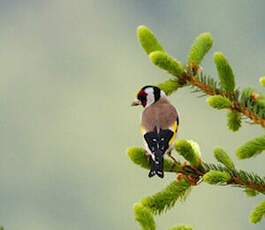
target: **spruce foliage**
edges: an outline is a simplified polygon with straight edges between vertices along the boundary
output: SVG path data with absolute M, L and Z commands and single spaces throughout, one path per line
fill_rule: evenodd
M 213 170 L 208 172 L 203 176 L 204 183 L 205 181 L 206 183 L 214 185 L 215 184 L 220 184 L 228 182 L 231 178 L 229 174 L 226 172 L 224 172 L 216 171 Z
M 199 65 L 203 59 L 203 58 L 208 52 L 211 48 L 213 44 L 213 39 L 211 34 L 209 33 L 202 33 L 197 37 L 192 46 L 190 52 L 188 56 L 188 63 L 190 64 L 194 64 Z
M 183 68 L 181 64 L 173 58 L 164 52 L 160 51 L 155 51 L 151 53 L 150 53 L 149 57 L 153 63 L 162 69 L 177 77 L 181 76 L 181 75 L 183 72 Z
M 264 201 L 260 203 L 252 212 L 250 216 L 250 220 L 251 222 L 256 224 L 257 223 L 265 216 L 265 201 Z
M 157 39 L 150 29 L 145 26 L 139 26 L 137 30 L 138 35 L 138 39 L 143 48 L 148 55 L 152 52 L 155 51 L 164 51 L 162 47 Z
M 164 190 L 142 200 L 141 202 L 145 207 L 149 208 L 152 213 L 155 214 L 160 214 L 164 211 L 166 211 L 174 206 L 174 205 L 178 199 L 182 199 L 183 198 L 190 187 L 191 186 L 186 179 L 182 179 L 178 181 L 174 181 L 167 186 Z
M 188 161 L 189 161 L 191 165 L 198 166 L 199 166 L 201 162 L 200 157 L 200 151 L 196 145 L 197 144 L 193 144 L 194 142 L 184 140 L 180 139 L 176 141 L 175 146 L 175 150 L 181 155 Z
M 219 110 L 221 109 L 230 108 L 232 105 L 231 101 L 225 97 L 224 97 L 220 95 L 216 95 L 209 97 L 207 100 L 209 105 L 214 108 Z
M 241 126 L 241 121 L 242 117 L 240 113 L 238 112 L 236 112 L 228 111 L 227 116 L 227 127 L 231 130 L 235 132 L 236 131 L 238 131 Z
M 249 158 L 255 156 L 259 154 L 263 151 L 265 150 L 265 135 L 262 136 L 258 137 L 257 137 L 247 142 L 236 150 L 236 156 L 240 159 L 244 159 Z
M 191 226 L 183 225 L 179 225 L 174 227 L 169 229 L 170 230 L 192 230 L 192 227 Z
M 215 147 L 214 151 L 214 155 L 217 160 L 218 161 L 224 165 L 226 167 L 231 170 L 233 170 L 235 167 L 233 162 L 227 153 L 220 147 Z
M 261 85 L 265 88 L 265 77 L 261 77 L 260 80 L 259 80 Z
M 134 206 L 135 219 L 137 220 L 142 227 L 143 230 L 155 230 L 156 228 L 153 216 L 152 215 L 149 210 L 140 203 L 136 203 Z
M 235 131 L 239 130 L 243 121 L 258 125 L 265 129 L 265 99 L 264 95 L 251 88 L 240 90 L 236 86 L 235 76 L 231 67 L 226 57 L 220 52 L 214 53 L 214 61 L 216 65 L 219 81 L 201 71 L 201 63 L 204 57 L 213 45 L 213 39 L 210 33 L 203 33 L 198 36 L 194 42 L 188 55 L 188 61 L 187 65 L 183 65 L 165 51 L 152 31 L 145 26 L 139 26 L 137 31 L 139 41 L 144 50 L 155 65 L 174 76 L 161 83 L 157 84 L 168 96 L 180 88 L 187 87 L 192 88 L 192 93 L 199 93 L 199 96 L 211 96 L 207 99 L 208 105 L 218 110 L 223 109 L 227 109 L 227 125 L 230 130 Z M 142 227 L 143 230 L 154 230 L 156 226 L 152 215 L 162 214 L 175 205 L 176 201 L 186 197 L 192 186 L 198 186 L 202 181 L 209 184 L 219 186 L 231 186 L 242 189 L 249 197 L 254 197 L 258 195 L 265 195 L 265 178 L 254 173 L 236 169 L 235 165 L 227 153 L 220 147 L 214 148 L 214 155 L 219 164 L 208 163 L 203 160 L 199 145 L 195 142 L 190 140 L 178 139 L 175 144 L 175 149 L 187 162 L 178 162 L 171 155 L 171 159 L 166 157 L 164 161 L 164 172 L 176 173 L 176 179 L 172 182 L 163 190 L 151 196 L 145 198 L 134 206 L 135 217 Z M 236 155 L 239 159 L 246 159 L 257 155 L 265 150 L 265 135 L 255 138 L 247 142 L 235 151 Z M 133 147 L 127 150 L 129 158 L 136 164 L 145 169 L 150 169 L 150 162 L 147 157 L 143 148 Z M 263 202 L 255 208 L 251 214 L 250 220 L 253 224 L 261 221 L 265 214 L 265 202 Z M 182 225 L 178 225 L 168 230 L 193 230 L 190 226 Z M 265 88 L 265 76 L 260 79 L 260 84 Z
M 235 86 L 235 81 L 233 71 L 224 55 L 220 52 L 216 52 L 214 55 L 214 60 L 217 68 L 218 74 L 220 80 L 221 86 L 226 92 L 231 92 L 234 90 Z

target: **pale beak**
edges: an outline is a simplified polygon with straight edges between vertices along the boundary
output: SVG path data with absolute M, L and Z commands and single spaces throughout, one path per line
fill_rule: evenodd
M 141 101 L 137 99 L 133 101 L 131 105 L 132 106 L 136 106 L 141 105 Z

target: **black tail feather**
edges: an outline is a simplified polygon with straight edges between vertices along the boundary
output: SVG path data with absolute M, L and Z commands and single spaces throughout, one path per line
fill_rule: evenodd
M 165 177 L 164 176 L 163 166 L 164 158 L 162 157 L 158 166 L 156 169 L 156 175 L 160 177 L 161 178 Z
M 148 175 L 149 177 L 153 177 L 155 174 L 161 178 L 165 177 L 164 176 L 163 166 L 164 160 L 163 155 L 158 156 L 160 157 L 156 156 L 155 157 L 155 162 L 151 157 L 151 169 Z
M 150 171 L 148 175 L 149 177 L 153 177 L 156 173 L 156 165 L 152 158 L 151 159 L 151 167 Z
M 153 131 L 149 132 L 147 132 L 144 136 L 146 142 L 150 151 L 152 152 L 151 169 L 149 173 L 149 177 L 153 177 L 155 174 L 161 178 L 165 177 L 164 176 L 163 165 L 163 161 L 164 153 L 168 150 L 169 146 L 169 142 L 172 137 L 173 137 L 174 133 L 174 132 L 168 129 L 162 130 L 164 129 L 160 129 L 158 133 L 156 126 Z

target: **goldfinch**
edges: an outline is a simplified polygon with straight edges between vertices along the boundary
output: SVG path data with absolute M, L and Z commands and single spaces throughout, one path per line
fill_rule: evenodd
M 142 105 L 144 109 L 141 116 L 141 129 L 144 140 L 145 147 L 147 156 L 151 156 L 151 169 L 148 175 L 150 177 L 156 175 L 163 179 L 164 176 L 163 166 L 164 156 L 166 153 L 170 155 L 175 142 L 176 136 L 178 130 L 179 122 L 179 116 L 177 111 L 175 107 L 170 103 L 165 94 L 161 89 L 155 86 L 144 86 L 137 94 L 137 99 L 133 101 L 132 106 Z

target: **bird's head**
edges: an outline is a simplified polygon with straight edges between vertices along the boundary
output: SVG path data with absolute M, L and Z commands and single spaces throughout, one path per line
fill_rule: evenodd
M 136 106 L 141 105 L 145 108 L 153 104 L 159 100 L 161 98 L 165 96 L 165 93 L 159 88 L 155 86 L 144 86 L 137 94 L 137 99 L 136 99 L 133 101 L 132 106 Z

